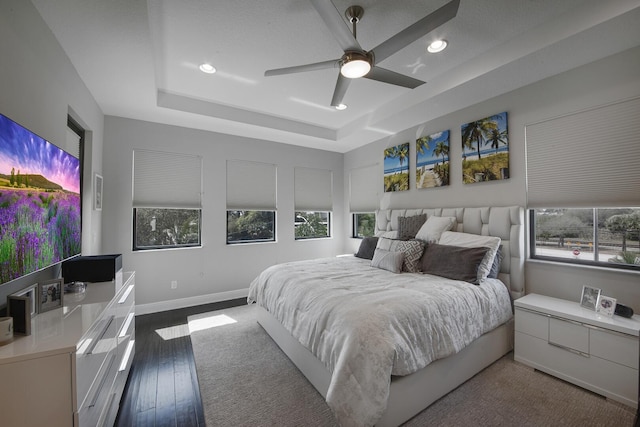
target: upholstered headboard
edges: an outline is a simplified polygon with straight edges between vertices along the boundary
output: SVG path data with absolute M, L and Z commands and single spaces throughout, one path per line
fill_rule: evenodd
M 455 231 L 481 235 L 487 235 L 499 237 L 501 241 L 503 257 L 498 278 L 509 288 L 513 299 L 524 296 L 524 259 L 525 255 L 524 244 L 524 208 L 517 206 L 503 207 L 448 208 L 404 209 L 390 209 L 376 211 L 376 233 L 398 230 L 398 217 L 405 216 L 411 216 L 425 213 L 429 216 L 447 217 L 455 217 L 457 221 L 457 227 Z

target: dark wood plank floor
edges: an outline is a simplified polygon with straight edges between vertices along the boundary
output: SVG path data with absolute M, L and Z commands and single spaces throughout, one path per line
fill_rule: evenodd
M 119 427 L 141 426 L 139 427 L 168 426 L 184 427 L 205 425 L 190 337 L 187 326 L 187 317 L 191 315 L 246 304 L 246 298 L 233 300 L 139 316 L 136 317 L 136 352 L 125 390 L 120 405 L 120 411 L 115 425 Z

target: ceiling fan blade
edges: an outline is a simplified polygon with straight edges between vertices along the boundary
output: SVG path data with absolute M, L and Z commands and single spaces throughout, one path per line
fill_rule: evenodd
M 333 3 L 329 0 L 310 0 L 313 6 L 319 14 L 326 25 L 339 44 L 343 51 L 362 51 L 362 48 L 343 19 L 341 15 Z
M 265 77 L 289 74 L 319 70 L 333 68 L 337 68 L 339 64 L 339 60 L 330 60 L 321 62 L 308 64 L 304 65 L 281 68 L 277 69 L 268 70 L 264 72 Z
M 363 77 L 382 82 L 413 89 L 425 83 L 424 81 L 418 80 L 399 73 L 375 66 Z
M 342 103 L 342 101 L 346 93 L 348 87 L 352 79 L 344 77 L 342 74 L 338 74 L 338 78 L 332 99 L 331 106 L 335 107 Z
M 453 0 L 417 22 L 396 34 L 379 45 L 372 50 L 374 54 L 376 62 L 382 61 L 413 42 L 424 36 L 433 30 L 456 16 L 459 6 L 460 0 Z

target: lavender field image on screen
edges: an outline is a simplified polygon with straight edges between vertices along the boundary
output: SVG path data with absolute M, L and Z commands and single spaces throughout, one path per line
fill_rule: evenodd
M 0 283 L 4 283 L 62 261 L 81 252 L 80 160 L 0 114 Z

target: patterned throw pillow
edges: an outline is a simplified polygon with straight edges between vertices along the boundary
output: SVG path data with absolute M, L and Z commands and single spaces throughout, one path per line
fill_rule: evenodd
M 398 217 L 398 238 L 402 240 L 406 240 L 415 238 L 416 234 L 427 220 L 427 214 L 421 214 L 408 217 Z
M 424 243 L 417 240 L 409 240 L 405 241 L 396 241 L 394 250 L 404 252 L 404 261 L 402 270 L 407 272 L 418 273 L 421 271 L 420 260 L 424 250 Z

